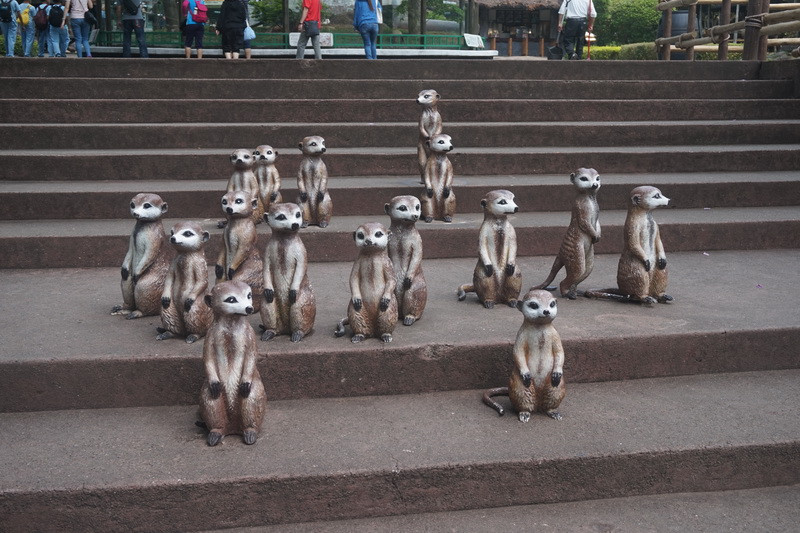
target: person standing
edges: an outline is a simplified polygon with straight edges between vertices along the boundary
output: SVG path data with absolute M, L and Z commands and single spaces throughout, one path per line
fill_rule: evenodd
M 205 27 L 204 23 L 195 21 L 192 14 L 197 15 L 197 4 L 205 5 L 204 0 L 184 0 L 183 7 L 186 19 L 186 25 L 184 31 L 184 49 L 186 58 L 191 58 L 191 50 L 193 42 L 197 50 L 197 58 L 202 60 L 203 54 L 203 39 Z
M 239 0 L 224 0 L 221 7 L 216 27 L 216 34 L 221 36 L 222 48 L 225 58 L 230 59 L 239 59 L 239 51 L 243 46 L 244 29 L 246 25 L 246 19 L 247 15 L 245 11 L 244 4 Z
M 562 4 L 559 10 L 558 25 L 558 31 L 562 33 L 562 38 L 565 51 L 569 59 L 577 60 L 581 58 L 583 49 L 584 36 L 586 31 L 592 31 L 597 14 L 592 0 L 565 0 Z
M 49 34 L 49 24 L 47 20 L 47 9 L 49 4 L 49 0 L 44 0 L 38 4 L 35 19 L 35 25 L 37 33 L 38 57 L 43 57 L 46 50 L 52 55 L 48 48 Z M 42 15 L 38 14 L 42 11 L 44 19 L 41 19 Z
M 70 23 L 75 41 L 75 46 L 78 57 L 91 57 L 91 52 L 89 42 L 89 38 L 91 29 L 89 24 L 85 19 L 85 14 L 89 9 L 93 8 L 92 0 L 66 0 L 65 10 L 69 15 Z
M 19 4 L 16 0 L 0 0 L 0 28 L 2 32 L 5 44 L 7 57 L 13 57 L 18 27 L 17 20 L 21 12 Z
M 34 17 L 38 9 L 31 5 L 29 0 L 24 0 L 19 3 L 20 9 L 20 13 L 18 19 L 18 26 L 20 30 L 21 40 L 24 57 L 30 57 L 36 29 Z
M 48 20 L 49 24 L 48 49 L 51 57 L 66 57 L 67 47 L 69 37 L 68 30 L 65 26 L 66 15 L 63 4 L 63 0 L 52 0 L 52 2 L 47 8 Z
M 361 35 L 364 45 L 366 59 L 377 59 L 376 52 L 377 38 L 379 31 L 379 18 L 378 16 L 382 9 L 381 0 L 355 0 L 353 26 Z
M 137 5 L 137 9 L 135 13 L 131 13 L 126 9 L 123 14 L 123 4 L 122 0 L 118 0 L 116 6 L 116 14 L 119 21 L 118 26 L 122 28 L 122 34 L 123 44 L 122 57 L 131 58 L 131 34 L 135 32 L 139 49 L 139 57 L 144 58 L 149 57 L 145 39 L 144 26 L 144 19 L 142 9 L 143 0 L 131 0 Z
M 305 50 L 309 38 L 311 39 L 315 54 L 315 59 L 322 59 L 320 43 L 321 13 L 321 0 L 303 0 L 302 4 L 303 8 L 298 28 L 300 35 L 298 40 L 296 58 L 301 60 L 304 56 Z

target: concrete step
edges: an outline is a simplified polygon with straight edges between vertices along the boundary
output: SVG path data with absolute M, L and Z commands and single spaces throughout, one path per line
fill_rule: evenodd
M 554 174 L 590 165 L 604 173 L 633 173 L 696 172 L 787 171 L 800 169 L 800 144 L 766 144 L 762 145 L 717 145 L 605 146 L 501 147 L 457 148 L 448 155 L 456 176 L 500 174 Z M 4 162 L 1 180 L 43 181 L 144 179 L 151 180 L 167 177 L 171 180 L 202 180 L 228 178 L 231 172 L 229 154 L 241 145 L 228 142 L 226 147 L 211 149 L 123 149 L 95 150 L 91 149 L 59 150 L 36 149 L 0 150 L 0 157 Z M 403 148 L 381 147 L 341 148 L 326 143 L 328 150 L 325 161 L 330 176 L 412 175 L 419 172 L 415 144 Z M 278 167 L 282 176 L 287 176 L 299 167 L 302 155 L 298 149 L 274 146 L 281 154 Z
M 70 127 L 71 135 L 62 135 L 63 125 L 21 124 L 0 124 L 0 144 L 6 149 L 90 149 L 111 150 L 123 147 L 140 149 L 179 148 L 192 149 L 217 147 L 235 131 L 235 137 L 240 146 L 253 147 L 263 144 L 294 147 L 304 137 L 310 134 L 323 136 L 330 147 L 414 147 L 419 139 L 417 122 L 369 123 L 362 122 L 340 122 L 336 123 L 233 123 L 77 124 Z M 746 140 L 748 144 L 773 144 L 800 143 L 800 120 L 750 120 L 589 122 L 446 122 L 444 131 L 451 136 L 456 147 L 490 147 L 561 146 L 569 139 L 582 146 L 629 146 L 634 144 L 649 146 L 684 144 L 709 145 L 741 144 Z
M 711 373 L 800 368 L 800 309 L 796 301 L 797 272 L 800 250 L 678 252 L 667 246 L 670 281 L 668 290 L 676 302 L 649 308 L 598 300 L 560 298 L 556 325 L 565 345 L 567 382 L 590 382 Z M 202 341 L 189 345 L 180 340 L 155 341 L 159 317 L 128 320 L 107 314 L 112 306 L 121 303 L 118 268 L 98 269 L 5 270 L 0 278 L 0 330 L 7 332 L 0 347 L 0 412 L 195 404 L 202 379 Z M 456 301 L 456 287 L 471 280 L 476 258 L 426 259 L 423 265 L 429 292 L 425 315 L 411 327 L 397 326 L 391 345 L 371 339 L 359 344 L 332 335 L 338 321 L 344 317 L 350 295 L 348 281 L 352 263 L 309 263 L 309 276 L 318 303 L 314 333 L 297 344 L 283 336 L 259 344 L 259 367 L 271 400 L 397 394 L 503 386 L 510 374 L 510 348 L 522 321 L 519 311 L 503 306 L 485 310 L 471 294 L 464 303 Z M 552 256 L 517 258 L 524 290 L 545 280 L 553 261 Z M 594 271 L 582 289 L 615 287 L 618 255 L 597 255 Z M 249 320 L 256 329 L 262 320 L 257 315 Z M 474 250 L 474 241 L 464 248 Z
M 791 79 L 773 80 L 576 80 L 515 80 L 511 83 L 500 83 L 492 79 L 413 79 L 406 80 L 378 79 L 266 79 L 224 78 L 215 76 L 207 78 L 161 78 L 157 79 L 103 78 L 47 78 L 33 77 L 5 78 L 3 82 L 15 85 L 19 94 L 43 93 L 83 99 L 105 98 L 112 93 L 116 99 L 139 99 L 146 94 L 149 98 L 162 99 L 185 95 L 192 99 L 224 100 L 232 94 L 241 99 L 263 98 L 267 95 L 272 99 L 311 99 L 316 100 L 349 99 L 357 95 L 367 95 L 371 98 L 388 99 L 403 96 L 413 103 L 421 89 L 436 89 L 443 99 L 454 98 L 478 100 L 511 99 L 528 99 L 532 94 L 542 95 L 551 100 L 576 99 L 648 99 L 703 98 L 728 100 L 762 98 L 767 99 L 792 98 L 795 84 Z
M 94 58 L 92 62 L 77 64 L 70 62 L 42 62 L 35 58 L 20 58 L 12 62 L 4 62 L 0 67 L 0 77 L 123 78 L 136 79 L 149 78 L 288 79 L 367 79 L 426 80 L 453 79 L 468 77 L 477 80 L 495 80 L 499 81 L 536 79 L 547 80 L 657 80 L 674 79 L 729 80 L 790 78 L 796 74 L 797 66 L 790 61 L 763 63 L 755 61 L 718 62 L 592 61 L 588 62 L 504 61 L 454 59 L 443 60 L 397 59 L 367 63 L 361 59 L 336 59 L 320 61 L 297 61 L 293 59 L 274 59 L 234 62 L 211 58 L 200 61 L 177 61 L 173 59 L 150 58 L 146 59 Z
M 38 220 L 0 221 L 0 268 L 45 268 L 108 267 L 120 265 L 127 249 L 134 221 L 121 219 L 105 220 Z M 655 214 L 666 249 L 676 251 L 732 250 L 784 248 L 800 248 L 800 205 L 760 208 L 671 209 Z M 417 223 L 425 245 L 425 257 L 433 259 L 470 257 L 476 248 L 478 229 L 484 216 L 477 213 L 457 213 L 453 223 Z M 570 217 L 569 211 L 532 213 L 522 212 L 510 218 L 516 229 L 520 255 L 548 255 L 557 253 Z M 302 233 L 310 261 L 350 261 L 356 256 L 351 234 L 358 226 L 368 221 L 364 216 L 334 216 L 328 228 L 310 227 Z M 597 253 L 621 253 L 625 210 L 604 210 L 601 217 L 604 238 L 596 246 Z M 222 244 L 222 230 L 215 228 L 221 217 L 199 220 L 212 235 L 205 252 L 210 262 L 215 261 Z M 258 227 L 259 245 L 263 250 L 268 238 L 269 228 L 262 224 Z M 169 230 L 178 219 L 164 219 L 165 232 Z M 388 226 L 388 216 L 373 216 L 371 220 L 380 220 Z
M 0 181 L 0 204 L 5 207 L 0 214 L 0 220 L 99 219 L 130 219 L 128 205 L 132 197 L 141 192 L 152 192 L 160 195 L 170 206 L 169 215 L 184 218 L 212 219 L 222 216 L 219 202 L 227 183 L 227 179 L 171 181 L 159 180 L 79 181 Z M 645 183 L 660 187 L 680 208 L 731 207 L 770 207 L 800 205 L 800 171 L 765 172 L 673 173 L 647 175 Z M 516 200 L 526 212 L 566 210 L 573 203 L 574 191 L 565 175 L 497 175 L 457 178 L 455 182 L 459 213 L 481 213 L 480 200 L 489 190 L 510 189 L 516 194 Z M 384 203 L 395 196 L 410 194 L 417 196 L 423 192 L 418 176 L 370 176 L 366 177 L 333 177 L 328 184 L 337 216 L 384 216 Z M 604 174 L 598 198 L 603 209 L 625 209 L 629 191 L 645 182 L 639 174 Z M 284 169 L 281 188 L 284 201 L 297 202 L 296 171 Z
M 262 98 L 217 100 L 175 99 L 156 100 L 145 98 L 135 100 L 97 99 L 88 104 L 85 100 L 76 98 L 38 101 L 33 106 L 28 99 L 0 97 L 0 116 L 15 117 L 23 108 L 29 124 L 124 123 L 194 123 L 200 120 L 219 123 L 244 122 L 255 123 L 286 122 L 321 123 L 332 122 L 418 122 L 420 111 L 412 96 L 400 99 L 376 99 L 352 98 L 340 100 L 269 100 L 267 105 Z M 605 100 L 595 99 L 573 100 L 567 105 L 544 94 L 541 98 L 518 100 L 484 100 L 479 102 L 469 99 L 447 98 L 440 107 L 445 122 L 488 122 L 529 120 L 546 121 L 739 120 L 772 119 L 800 119 L 800 107 L 796 100 L 752 99 L 730 101 L 710 99 L 708 95 L 701 99 L 661 100 Z
M 412 533 L 455 531 L 462 533 L 483 533 L 489 531 L 518 530 L 611 531 L 615 533 L 639 533 L 643 531 L 678 532 L 687 531 L 725 531 L 731 533 L 749 533 L 753 531 L 792 532 L 800 520 L 800 484 L 741 490 L 646 495 L 586 501 L 574 501 L 498 508 L 391 516 L 382 516 L 374 518 L 225 529 L 225 533 L 304 533 L 310 531 L 317 533 L 390 533 L 401 531 Z
M 558 423 L 538 414 L 525 426 L 512 416 L 498 417 L 480 402 L 480 390 L 377 397 L 271 402 L 258 444 L 249 448 L 232 435 L 217 449 L 207 448 L 202 430 L 195 427 L 196 407 L 188 406 L 0 414 L 3 476 L 0 480 L 0 511 L 9 530 L 107 530 L 212 529 L 379 516 L 681 492 L 733 490 L 800 483 L 796 457 L 800 450 L 800 370 L 683 377 L 572 385 L 560 410 L 565 419 Z

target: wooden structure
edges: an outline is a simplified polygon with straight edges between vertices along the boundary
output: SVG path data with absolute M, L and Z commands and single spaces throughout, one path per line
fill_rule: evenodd
M 545 56 L 545 44 L 555 39 L 555 30 L 557 22 L 557 11 L 561 4 L 561 0 L 473 0 L 478 8 L 478 19 L 479 25 L 477 33 L 488 37 L 490 49 L 496 50 L 499 42 L 507 44 L 506 55 L 510 56 L 514 55 L 515 48 L 519 51 L 519 55 L 527 56 L 530 52 L 530 41 L 536 42 L 538 46 L 538 55 Z

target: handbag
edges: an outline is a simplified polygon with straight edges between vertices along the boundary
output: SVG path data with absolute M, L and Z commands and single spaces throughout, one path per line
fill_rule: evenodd
M 246 23 L 246 27 L 244 30 L 244 34 L 243 39 L 246 41 L 250 41 L 255 40 L 256 36 L 255 32 L 249 24 L 249 22 Z
M 88 23 L 90 27 L 97 27 L 99 26 L 97 18 L 91 10 L 87 10 L 84 14 L 84 20 Z
M 320 34 L 318 21 L 311 21 L 307 20 L 303 22 L 303 30 L 307 37 L 312 37 L 316 36 Z
M 375 5 L 376 11 L 376 15 L 378 24 L 383 24 L 383 20 L 382 7 L 381 0 L 375 0 L 376 6 Z

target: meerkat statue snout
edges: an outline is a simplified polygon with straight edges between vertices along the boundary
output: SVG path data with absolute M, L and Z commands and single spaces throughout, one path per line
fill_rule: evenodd
M 479 232 L 479 257 L 473 275 L 473 283 L 461 285 L 457 291 L 459 301 L 464 301 L 468 292 L 475 292 L 480 300 L 486 308 L 493 308 L 496 302 L 506 303 L 511 307 L 515 307 L 521 288 L 521 272 L 516 263 L 517 244 L 515 230 L 506 217 L 519 211 L 514 201 L 514 194 L 506 190 L 496 190 L 488 193 L 481 201 L 484 212 L 484 219 Z
M 569 299 L 575 299 L 577 295 L 577 286 L 589 276 L 593 270 L 594 252 L 593 245 L 600 240 L 601 232 L 599 221 L 599 207 L 596 196 L 600 186 L 600 176 L 594 168 L 580 168 L 575 172 L 571 173 L 570 180 L 577 192 L 573 205 L 570 223 L 550 272 L 546 280 L 531 289 L 546 289 L 562 267 L 566 267 L 566 278 L 559 284 L 561 295 Z
M 666 293 L 668 277 L 666 256 L 660 236 L 659 228 L 652 216 L 652 210 L 668 205 L 670 200 L 662 194 L 660 190 L 651 186 L 641 186 L 632 190 L 624 230 L 624 246 L 618 265 L 617 278 L 618 288 L 598 291 L 586 291 L 585 296 L 592 298 L 606 298 L 647 304 L 672 302 L 674 298 Z
M 206 304 L 213 310 L 214 318 L 205 339 L 203 355 L 206 378 L 201 389 L 200 412 L 202 421 L 209 432 L 207 438 L 208 445 L 215 446 L 228 434 L 242 434 L 245 444 L 254 444 L 257 439 L 266 409 L 266 397 L 264 387 L 256 365 L 257 355 L 257 338 L 246 317 L 254 312 L 251 288 L 245 283 L 237 281 L 228 281 L 217 284 L 205 298 Z
M 264 210 L 259 193 L 259 183 L 253 170 L 255 163 L 255 159 L 249 150 L 243 149 L 236 149 L 230 156 L 230 160 L 234 167 L 234 171 L 228 181 L 226 192 L 241 191 L 249 191 L 252 195 L 258 199 L 258 205 L 255 207 L 251 216 L 254 224 L 261 224 Z M 223 228 L 227 221 L 223 221 L 217 224 L 219 228 Z
M 557 314 L 557 304 L 555 299 L 548 291 L 532 289 L 517 304 L 517 308 L 523 313 L 523 323 L 518 332 L 513 350 L 514 365 L 508 388 L 503 387 L 486 391 L 483 397 L 485 403 L 497 410 L 500 415 L 504 414 L 504 408 L 490 397 L 508 394 L 521 422 L 528 422 L 532 413 L 543 412 L 553 419 L 561 421 L 562 417 L 557 410 L 565 395 L 566 390 L 563 375 L 564 353 L 560 337 L 552 323 Z
M 420 197 L 422 208 L 422 214 L 425 221 L 429 223 L 434 219 L 440 219 L 446 222 L 451 222 L 456 209 L 456 197 L 452 190 L 453 182 L 453 172 L 452 165 L 447 155 L 453 148 L 451 137 L 445 134 L 435 134 L 426 143 L 430 151 L 430 155 L 427 160 L 423 176 L 425 190 Z
M 223 196 L 221 202 L 223 210 L 227 217 L 227 223 L 223 233 L 223 244 L 215 266 L 215 273 L 217 281 L 226 280 L 234 280 L 246 282 L 253 290 L 253 305 L 256 311 L 260 310 L 263 287 L 263 265 L 261 256 L 257 248 L 257 234 L 255 226 L 252 220 L 252 211 L 257 208 L 257 200 L 251 191 L 242 190 L 229 192 Z
M 317 136 L 310 136 L 304 138 L 299 144 L 299 148 L 304 154 L 298 174 L 298 203 L 303 211 L 303 227 L 310 224 L 324 228 L 328 226 L 332 215 L 333 204 L 327 189 L 328 172 L 322 156 L 326 151 L 324 138 Z
M 419 121 L 419 136 L 417 149 L 419 168 L 422 183 L 424 183 L 424 178 L 426 163 L 430 153 L 427 143 L 433 135 L 442 133 L 442 118 L 438 110 L 438 104 L 441 96 L 434 90 L 421 90 L 417 99 L 417 103 L 422 107 L 422 111 Z
M 170 263 L 167 247 L 164 245 L 165 235 L 161 218 L 168 211 L 168 204 L 155 194 L 139 193 L 130 202 L 130 212 L 136 222 L 129 241 L 129 246 L 121 268 L 121 287 L 124 305 L 112 307 L 111 315 L 125 314 L 127 319 L 132 319 L 160 314 L 160 300 Z
M 277 150 L 268 145 L 259 145 L 253 152 L 253 156 L 255 160 L 255 174 L 258 185 L 259 194 L 263 208 L 265 213 L 268 212 L 270 205 L 274 203 L 282 203 L 282 197 L 280 192 L 281 182 L 279 173 L 275 165 L 275 161 L 278 154 Z
M 159 334 L 155 339 L 160 340 L 168 339 L 174 336 L 184 336 L 187 343 L 193 343 L 205 335 L 212 319 L 212 311 L 206 304 L 204 298 L 208 285 L 208 271 L 204 252 L 204 248 L 210 237 L 209 233 L 203 230 L 201 224 L 194 222 L 178 222 L 171 230 L 170 242 L 179 254 L 172 261 L 161 298 L 161 321 L 163 327 L 158 328 Z
M 307 277 L 307 256 L 306 249 L 298 234 L 303 221 L 300 207 L 292 203 L 277 203 L 271 205 L 265 219 L 272 230 L 272 234 L 265 248 L 263 264 L 263 299 L 260 311 L 264 330 L 261 339 L 265 341 L 281 334 L 291 334 L 291 342 L 298 342 L 311 332 L 316 314 L 316 305 L 312 287 Z
M 392 335 L 398 319 L 398 307 L 395 295 L 395 274 L 387 252 L 388 242 L 388 232 L 381 223 L 368 223 L 358 227 L 353 236 L 360 253 L 353 266 L 350 277 L 351 299 L 348 305 L 347 318 L 340 320 L 335 334 L 338 338 L 345 334 L 345 325 L 349 324 L 353 330 L 352 343 L 360 342 L 368 337 L 380 337 L 384 343 L 392 342 Z
M 415 225 L 420 216 L 421 210 L 421 204 L 415 196 L 397 196 L 392 199 L 390 203 L 385 204 L 385 211 L 391 219 L 389 234 L 388 252 L 396 277 L 395 295 L 397 299 L 400 317 L 405 325 L 409 326 L 421 318 L 427 299 L 427 287 L 422 268 L 422 258 L 423 254 L 422 239 Z

